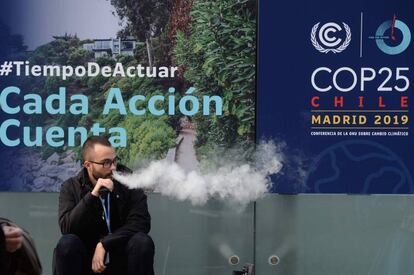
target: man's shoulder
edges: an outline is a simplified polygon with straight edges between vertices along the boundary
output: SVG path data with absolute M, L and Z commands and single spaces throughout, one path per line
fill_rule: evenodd
M 120 192 L 126 194 L 131 193 L 132 190 L 135 190 L 133 189 L 129 189 L 128 187 L 116 180 L 114 180 L 114 185 L 118 192 Z
M 114 182 L 118 193 L 121 193 L 124 197 L 129 198 L 133 200 L 135 200 L 138 198 L 146 196 L 144 191 L 142 190 L 144 189 L 131 189 L 121 183 L 117 181 Z
M 65 189 L 70 187 L 74 188 L 72 187 L 78 186 L 80 189 L 83 178 L 83 173 L 82 169 L 79 173 L 71 177 L 64 181 L 61 187 L 61 189 Z

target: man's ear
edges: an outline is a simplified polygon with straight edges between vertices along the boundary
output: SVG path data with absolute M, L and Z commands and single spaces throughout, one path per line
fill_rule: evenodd
M 91 166 L 91 163 L 86 161 L 83 163 L 83 167 L 88 168 Z

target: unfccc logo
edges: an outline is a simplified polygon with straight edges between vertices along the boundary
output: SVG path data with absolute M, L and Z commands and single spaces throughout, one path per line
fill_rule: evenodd
M 315 49 L 322 53 L 329 53 L 327 52 L 339 53 L 343 51 L 347 48 L 351 41 L 351 34 L 350 27 L 346 23 L 342 23 L 345 30 L 345 40 L 335 35 L 337 33 L 343 31 L 342 27 L 338 24 L 333 22 L 326 23 L 319 28 L 320 22 L 319 22 L 313 26 L 311 33 L 311 42 Z M 319 38 L 320 44 L 318 41 Z

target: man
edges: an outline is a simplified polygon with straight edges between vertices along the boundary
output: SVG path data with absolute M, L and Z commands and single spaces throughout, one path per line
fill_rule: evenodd
M 124 170 L 128 168 L 118 165 L 116 152 L 106 138 L 94 136 L 87 139 L 82 148 L 83 169 L 78 175 L 67 180 L 62 185 L 59 198 L 59 224 L 63 235 L 59 241 L 55 250 L 55 272 L 59 275 L 71 274 L 71 275 L 101 273 L 106 274 L 148 275 L 153 274 L 154 243 L 147 234 L 150 229 L 150 217 L 147 206 L 147 198 L 142 190 L 130 190 L 112 178 L 114 170 Z M 101 188 L 106 188 L 109 193 L 100 195 Z

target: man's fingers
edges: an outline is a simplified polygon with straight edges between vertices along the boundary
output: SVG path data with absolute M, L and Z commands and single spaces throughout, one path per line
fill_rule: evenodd
M 92 195 L 97 196 L 99 196 L 99 191 L 101 187 L 105 187 L 112 192 L 114 187 L 113 186 L 113 181 L 110 179 L 103 178 L 99 178 L 93 190 L 92 191 Z
M 102 265 L 98 263 L 94 263 L 93 262 L 92 267 L 93 272 L 98 273 L 100 273 L 104 271 L 106 267 L 107 266 Z
M 92 268 L 93 272 L 98 273 L 99 271 L 99 266 L 97 262 L 96 261 L 95 259 L 92 263 Z
M 102 186 L 106 187 L 107 188 L 111 191 L 113 190 L 113 181 L 110 179 L 102 179 Z
M 96 273 L 100 273 L 104 271 L 106 267 L 103 262 L 103 259 L 97 257 L 96 259 L 95 256 L 92 262 L 92 271 Z

